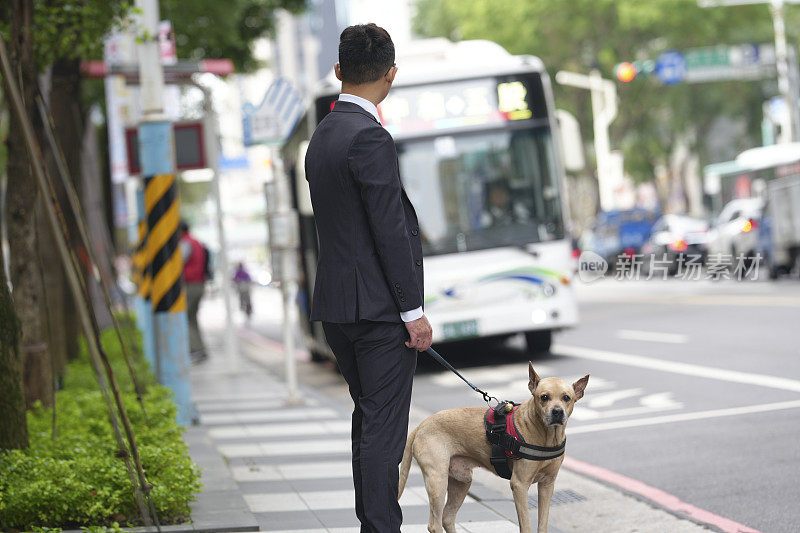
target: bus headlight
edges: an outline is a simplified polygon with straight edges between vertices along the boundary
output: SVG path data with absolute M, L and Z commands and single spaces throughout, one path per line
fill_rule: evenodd
M 535 309 L 532 313 L 531 317 L 533 324 L 541 324 L 547 321 L 547 312 L 543 309 Z

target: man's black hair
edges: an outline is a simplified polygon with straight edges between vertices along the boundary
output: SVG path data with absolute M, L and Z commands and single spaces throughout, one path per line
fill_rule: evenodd
M 349 26 L 341 33 L 339 47 L 339 59 L 342 81 L 356 85 L 375 81 L 384 76 L 395 60 L 395 49 L 390 36 L 386 30 L 372 23 L 367 24 Z
M 189 231 L 189 227 L 188 223 L 184 220 L 180 220 L 178 228 L 181 233 L 186 233 Z

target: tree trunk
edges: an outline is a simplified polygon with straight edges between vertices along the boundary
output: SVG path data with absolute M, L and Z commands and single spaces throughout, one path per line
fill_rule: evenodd
M 26 448 L 28 444 L 28 436 L 22 374 L 22 361 L 19 349 L 20 331 L 20 325 L 14 307 L 6 277 L 6 271 L 3 253 L 0 249 L 0 450 L 9 449 Z M 2 235 L 2 217 L 0 217 L 0 235 Z
M 36 213 L 37 188 L 31 170 L 28 151 L 23 139 L 19 117 L 13 112 L 8 143 L 7 190 L 6 198 L 7 230 L 10 252 L 9 268 L 13 291 L 13 297 L 16 313 L 22 325 L 21 345 L 23 358 L 24 375 L 30 376 L 33 381 L 26 384 L 26 394 L 29 404 L 38 398 L 46 405 L 52 404 L 52 384 L 39 382 L 46 378 L 38 369 L 50 369 L 43 318 L 46 305 L 43 296 L 41 268 L 37 246 Z M 35 117 L 34 89 L 36 80 L 36 70 L 33 53 L 32 2 L 25 0 L 11 0 L 10 41 L 11 62 L 15 80 L 20 85 L 28 117 Z
M 19 349 L 20 325 L 15 311 L 6 279 L 2 253 L 0 253 L 0 450 L 5 449 L 26 448 L 28 444 L 28 436 L 22 375 L 22 361 Z
M 49 105 L 54 123 L 56 139 L 64 155 L 70 178 L 80 198 L 82 169 L 81 164 L 81 153 L 83 134 L 83 123 L 80 102 L 80 60 L 56 59 L 51 70 L 51 87 L 49 97 Z M 60 358 L 73 359 L 78 356 L 78 341 L 81 331 L 74 299 L 65 282 L 55 304 L 63 317 L 58 327 L 63 334 L 64 350 L 55 357 L 58 362 Z M 71 217 L 71 210 L 66 207 L 69 203 L 62 203 L 69 227 L 73 229 L 70 236 L 71 240 L 70 244 L 75 251 L 82 247 L 76 227 Z M 67 202 L 66 198 L 60 195 L 59 201 Z M 56 189 L 62 191 L 60 186 Z

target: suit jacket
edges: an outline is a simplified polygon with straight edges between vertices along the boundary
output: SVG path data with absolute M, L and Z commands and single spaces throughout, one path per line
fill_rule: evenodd
M 306 177 L 309 183 L 319 243 L 319 256 L 310 319 L 336 323 L 355 323 L 363 320 L 393 322 L 402 322 L 399 313 L 423 306 L 423 276 L 422 249 L 417 216 L 402 186 L 394 139 L 375 119 L 373 115 L 353 102 L 337 101 L 332 112 L 322 120 L 311 138 L 305 159 Z

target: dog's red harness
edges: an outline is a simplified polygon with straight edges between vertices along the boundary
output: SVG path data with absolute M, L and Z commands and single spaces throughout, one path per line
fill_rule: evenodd
M 554 459 L 564 454 L 566 439 L 558 446 L 552 447 L 544 447 L 528 444 L 519 434 L 513 420 L 514 414 L 519 405 L 512 402 L 500 402 L 496 407 L 487 409 L 484 417 L 487 439 L 492 447 L 491 463 L 498 475 L 506 479 L 511 479 L 511 469 L 508 460 L 526 459 L 540 461 Z

